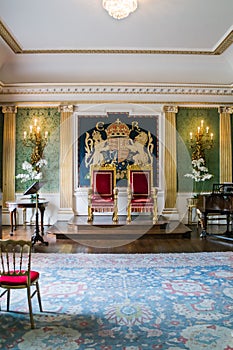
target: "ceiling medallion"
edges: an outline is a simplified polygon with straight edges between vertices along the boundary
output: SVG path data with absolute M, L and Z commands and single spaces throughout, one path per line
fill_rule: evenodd
M 109 15 L 116 19 L 122 19 L 126 17 L 132 12 L 134 12 L 137 8 L 137 0 L 103 0 L 103 7 L 108 11 Z

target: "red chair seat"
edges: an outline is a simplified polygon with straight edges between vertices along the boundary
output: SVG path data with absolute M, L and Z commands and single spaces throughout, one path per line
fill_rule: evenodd
M 11 275 L 13 276 L 8 275 L 6 276 L 2 275 L 1 277 L 0 275 L 0 286 L 3 285 L 9 285 L 13 286 L 26 285 L 27 283 L 27 276 L 19 276 Z M 32 283 L 39 278 L 39 273 L 35 271 L 30 271 L 30 275 L 31 283 Z

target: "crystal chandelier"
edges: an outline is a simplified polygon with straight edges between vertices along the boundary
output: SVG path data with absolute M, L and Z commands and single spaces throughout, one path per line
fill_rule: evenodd
M 103 0 L 103 7 L 108 11 L 109 15 L 116 19 L 122 19 L 128 16 L 130 13 L 135 11 L 137 7 L 137 0 Z

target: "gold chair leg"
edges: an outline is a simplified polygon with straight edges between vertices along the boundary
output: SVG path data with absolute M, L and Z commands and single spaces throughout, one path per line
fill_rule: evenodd
M 86 221 L 91 222 L 93 221 L 93 211 L 89 206 L 88 208 L 88 220 Z
M 158 222 L 158 218 L 157 211 L 153 211 L 153 224 L 154 224 Z
M 131 218 L 131 205 L 129 204 L 127 208 L 127 222 L 130 223 L 132 219 Z
M 35 328 L 33 316 L 32 310 L 31 295 L 30 287 L 27 287 L 27 291 L 28 305 L 30 318 L 31 328 L 33 329 Z
M 118 215 L 117 211 L 115 211 L 113 212 L 112 221 L 114 222 L 118 222 Z
M 10 289 L 8 289 L 7 292 L 7 311 L 9 311 L 10 303 Z
M 40 311 L 41 312 L 43 312 L 41 298 L 39 286 L 39 282 L 36 282 L 36 285 L 37 295 Z

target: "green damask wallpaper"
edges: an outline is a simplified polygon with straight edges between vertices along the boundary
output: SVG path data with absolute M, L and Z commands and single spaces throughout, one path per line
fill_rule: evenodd
M 191 173 L 192 169 L 191 160 L 192 150 L 190 147 L 190 132 L 195 132 L 198 126 L 200 126 L 201 120 L 204 120 L 204 127 L 209 126 L 209 132 L 214 133 L 214 139 L 213 148 L 205 152 L 206 158 L 206 166 L 209 170 L 209 173 L 214 175 L 212 179 L 202 182 L 201 191 L 211 191 L 213 183 L 219 183 L 219 114 L 217 108 L 179 108 L 177 115 L 177 171 L 178 191 L 183 192 L 192 191 L 193 185 L 193 180 L 184 176 L 187 173 Z
M 4 117 L 2 112 L 0 108 L 0 192 L 2 192 L 2 162 L 3 146 L 3 127 Z
M 60 114 L 56 108 L 18 108 L 16 119 L 16 175 L 23 172 L 22 169 L 22 164 L 25 160 L 30 162 L 30 156 L 32 152 L 32 148 L 23 145 L 23 137 L 24 131 L 29 132 L 29 127 L 34 124 L 34 119 L 36 118 L 40 126 L 42 131 L 48 131 L 49 137 L 48 143 L 44 151 L 44 157 L 48 163 L 45 173 L 44 179 L 46 183 L 43 188 L 43 191 L 53 193 L 59 192 L 59 162 L 60 126 Z M 16 179 L 16 192 L 24 192 L 27 187 L 27 183 L 21 183 L 20 180 Z

